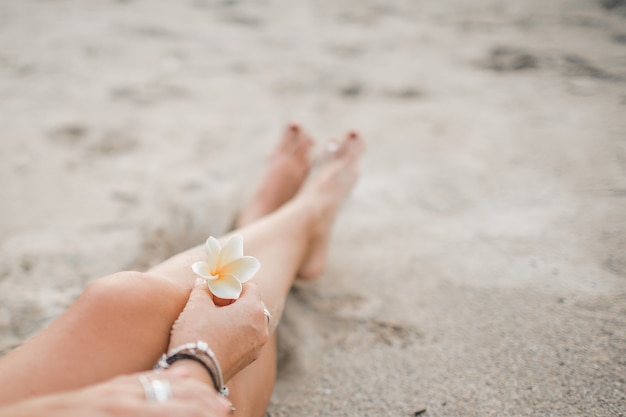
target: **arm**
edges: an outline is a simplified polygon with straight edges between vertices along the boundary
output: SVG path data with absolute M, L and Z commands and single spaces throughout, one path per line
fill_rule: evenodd
M 151 372 L 123 376 L 87 388 L 34 398 L 16 403 L 0 409 L 0 417 L 135 417 L 139 415 L 154 417 L 178 416 L 221 417 L 228 415 L 232 409 L 230 403 L 213 389 L 213 383 L 205 369 L 197 362 L 184 360 L 175 363 L 166 371 L 157 373 Z M 205 286 L 200 282 L 194 286 L 186 306 L 172 329 L 170 347 L 194 341 L 205 339 L 214 345 L 214 349 L 222 366 L 226 380 L 255 360 L 268 337 L 268 328 L 258 290 L 254 284 L 246 284 L 240 299 L 226 307 L 216 307 Z M 140 374 L 151 379 L 168 380 L 173 395 L 166 403 L 151 403 L 146 400 L 144 390 L 138 379 Z
M 138 416 L 163 417 L 171 416 L 224 417 L 228 415 L 231 408 L 230 404 L 211 387 L 192 378 L 193 371 L 180 367 L 158 374 L 151 372 L 124 376 L 87 388 L 22 401 L 0 409 L 0 417 L 134 417 Z M 140 374 L 152 379 L 156 378 L 170 382 L 172 395 L 170 399 L 163 403 L 147 402 L 143 388 L 138 379 Z

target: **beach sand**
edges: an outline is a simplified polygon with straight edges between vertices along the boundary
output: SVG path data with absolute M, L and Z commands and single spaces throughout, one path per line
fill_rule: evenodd
M 442 1 L 128 0 L 2 0 L 0 12 L 0 352 L 14 348 L 63 311 L 91 279 L 124 269 L 141 269 L 226 230 L 253 187 L 266 158 L 287 121 L 299 121 L 320 143 L 356 127 L 368 142 L 361 181 L 338 218 L 326 271 L 319 281 L 295 286 L 279 332 L 280 358 L 278 382 L 269 409 L 270 416 L 621 416 L 626 414 L 626 6 L 624 1 Z

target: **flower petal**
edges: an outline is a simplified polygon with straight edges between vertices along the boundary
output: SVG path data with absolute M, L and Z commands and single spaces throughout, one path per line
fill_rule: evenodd
M 192 267 L 193 272 L 202 277 L 203 278 L 208 279 L 212 276 L 209 265 L 206 262 L 202 261 L 201 261 L 193 263 L 191 269 Z
M 222 268 L 222 267 L 243 256 L 243 237 L 239 235 L 234 235 L 228 240 L 222 248 L 220 252 L 220 258 L 218 262 L 218 268 Z
M 233 275 L 225 274 L 226 275 L 221 275 L 219 279 L 211 281 L 208 281 L 208 286 L 211 292 L 216 296 L 223 299 L 238 299 L 242 291 L 242 286 L 240 282 Z
M 259 261 L 255 258 L 251 256 L 243 256 L 226 265 L 222 267 L 220 272 L 223 274 L 229 274 L 233 275 L 242 283 L 246 282 L 254 276 L 259 269 L 261 265 Z
M 205 244 L 206 251 L 207 257 L 207 262 L 212 273 L 216 273 L 218 264 L 219 255 L 221 250 L 221 246 L 218 240 L 211 235 L 207 240 Z

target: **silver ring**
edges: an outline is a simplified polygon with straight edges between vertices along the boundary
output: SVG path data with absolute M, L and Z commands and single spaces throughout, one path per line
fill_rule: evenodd
M 268 327 L 271 321 L 271 315 L 268 309 L 266 308 L 264 308 L 263 312 L 267 320 L 267 323 Z
M 154 393 L 156 403 L 162 403 L 168 401 L 171 397 L 171 387 L 169 382 L 165 380 L 158 380 L 156 379 L 151 381 L 151 383 Z
M 147 377 L 143 375 L 139 375 L 139 381 L 141 384 L 143 388 L 147 403 L 148 402 L 154 402 L 155 400 L 155 394 L 151 384 Z
M 147 402 L 152 402 L 163 403 L 167 401 L 171 398 L 171 387 L 169 382 L 165 380 L 149 380 L 145 375 L 140 375 L 139 380 L 143 387 Z

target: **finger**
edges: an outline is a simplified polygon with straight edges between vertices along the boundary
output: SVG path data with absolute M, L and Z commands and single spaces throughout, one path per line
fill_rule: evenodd
M 262 301 L 260 289 L 254 282 L 248 282 L 243 285 L 243 289 L 240 298 L 241 306 L 246 305 L 249 307 L 245 307 L 250 311 L 254 311 L 259 313 L 263 312 L 265 317 L 268 317 L 265 313 L 267 310 L 264 302 Z
M 207 285 L 206 281 L 200 278 L 197 278 L 192 289 L 189 299 L 190 302 L 198 302 L 209 303 L 214 306 L 213 298 L 210 293 Z
M 229 413 L 233 404 L 217 392 L 213 387 L 192 378 L 179 377 L 177 373 L 168 372 L 161 375 L 166 378 L 161 378 L 169 381 L 171 386 L 171 401 L 182 401 L 188 404 L 198 404 L 202 409 L 223 410 Z
M 169 401 L 171 402 L 160 404 L 146 404 L 144 407 L 145 411 L 142 415 L 157 417 L 225 417 L 229 415 L 230 408 L 226 409 L 215 404 L 212 404 L 207 407 L 205 404 L 185 402 L 183 401 Z
M 164 381 L 168 384 L 170 394 L 166 401 L 159 404 L 183 400 L 189 402 L 199 403 L 204 407 L 220 407 L 229 410 L 233 406 L 230 402 L 222 396 L 211 386 L 190 377 L 184 366 L 170 371 L 156 373 L 151 371 L 138 374 L 131 379 L 135 389 L 137 397 L 139 397 L 143 400 L 148 400 L 148 395 L 144 384 L 151 385 L 153 381 L 157 380 Z M 136 384 L 138 379 L 141 384 Z M 143 389 L 137 389 L 141 385 Z
M 260 291 L 258 287 L 254 282 L 248 282 L 243 285 L 243 289 L 241 298 L 248 304 L 251 312 L 254 311 L 254 315 L 255 314 L 263 313 L 264 320 L 268 327 L 270 333 L 273 327 L 272 319 L 272 315 L 271 311 L 267 308 L 265 304 L 262 300 Z
M 240 298 L 251 299 L 261 299 L 260 291 L 256 283 L 252 282 L 253 281 L 249 281 L 245 283 L 244 283 L 242 287 L 242 292 L 240 296 Z

